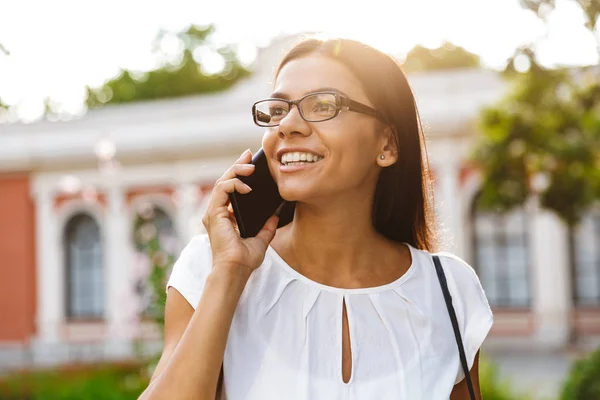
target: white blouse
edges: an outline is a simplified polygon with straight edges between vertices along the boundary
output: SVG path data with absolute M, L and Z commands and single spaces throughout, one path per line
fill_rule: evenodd
M 366 399 L 425 400 L 448 399 L 454 385 L 464 378 L 452 327 L 430 253 L 408 245 L 412 258 L 412 264 L 406 273 L 395 281 L 382 286 L 357 289 L 344 289 L 327 286 L 311 280 L 294 270 L 270 246 L 261 266 L 252 274 L 241 296 L 233 318 L 224 356 L 224 399 L 231 400 L 301 399 L 306 400 Z M 492 313 L 477 276 L 469 265 L 452 254 L 439 253 L 446 275 L 464 342 L 469 367 L 492 325 Z M 176 288 L 195 309 L 198 304 L 208 275 L 212 267 L 210 246 L 206 234 L 193 238 L 183 251 L 174 266 L 167 285 Z M 342 378 L 342 317 L 343 301 L 347 309 L 352 360 L 352 373 L 348 384 Z

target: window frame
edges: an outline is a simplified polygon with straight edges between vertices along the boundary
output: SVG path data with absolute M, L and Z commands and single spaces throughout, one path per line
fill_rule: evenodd
M 524 302 L 512 296 L 510 288 L 511 275 L 507 268 L 498 268 L 497 263 L 493 263 L 488 269 L 496 285 L 495 293 L 487 293 L 490 306 L 497 309 L 518 311 L 531 309 L 533 300 L 532 273 L 531 269 L 532 263 L 532 254 L 530 244 L 530 225 L 529 216 L 524 206 L 518 207 L 505 213 L 498 212 L 491 210 L 480 210 L 478 204 L 480 192 L 474 198 L 471 204 L 470 216 L 471 222 L 471 238 L 473 267 L 477 272 L 483 287 L 486 291 L 485 275 L 482 270 L 479 247 L 483 239 L 478 229 L 478 215 L 484 214 L 484 218 L 492 218 L 494 229 L 491 235 L 483 240 L 491 240 L 495 255 L 499 253 L 503 260 L 508 260 L 508 250 L 515 243 L 521 243 L 521 247 L 525 253 L 524 258 L 525 268 L 524 275 L 526 280 L 527 296 Z M 522 224 L 518 238 L 505 228 L 497 229 L 497 227 L 505 224 L 508 214 L 517 212 L 521 214 Z M 503 262 L 507 265 L 507 261 Z
M 85 322 L 105 321 L 106 317 L 106 281 L 104 260 L 105 256 L 100 224 L 92 214 L 80 211 L 75 213 L 69 217 L 64 225 L 62 235 L 62 245 L 64 257 L 64 295 L 65 301 L 63 306 L 65 317 L 67 321 Z M 99 289 L 102 294 L 101 308 L 98 313 L 93 312 L 81 314 L 75 312 L 74 299 L 73 265 L 70 239 L 73 232 L 77 227 L 77 220 L 86 219 L 94 224 L 98 239 L 98 245 L 99 259 L 98 263 L 102 278 L 101 288 Z M 92 290 L 96 296 L 95 284 L 91 282 Z
M 574 291 L 573 296 L 574 307 L 582 309 L 589 308 L 600 309 L 600 206 L 596 206 L 587 211 L 579 225 L 574 232 L 573 244 L 575 247 L 573 250 L 575 255 L 573 277 L 574 281 L 573 286 Z M 580 246 L 581 235 L 589 234 L 589 232 L 583 231 L 584 228 L 581 223 L 585 223 L 588 218 L 591 219 L 592 230 L 594 246 L 595 246 L 591 270 L 596 281 L 596 295 L 588 302 L 583 300 L 590 300 L 589 296 L 584 298 L 580 296 L 581 291 L 580 286 L 581 263 L 582 263 L 579 250 Z

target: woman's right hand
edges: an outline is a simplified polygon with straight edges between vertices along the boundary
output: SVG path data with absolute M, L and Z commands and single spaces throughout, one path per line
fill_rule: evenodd
M 262 230 L 254 237 L 242 239 L 236 227 L 235 217 L 229 205 L 229 195 L 235 191 L 244 194 L 251 192 L 251 188 L 235 177 L 238 176 L 248 176 L 254 172 L 254 165 L 250 164 L 252 157 L 250 150 L 246 150 L 234 164 L 216 182 L 203 221 L 209 237 L 213 259 L 213 267 L 239 269 L 244 272 L 250 273 L 262 263 L 268 246 L 274 237 L 277 229 L 278 217 L 273 215 L 265 224 Z

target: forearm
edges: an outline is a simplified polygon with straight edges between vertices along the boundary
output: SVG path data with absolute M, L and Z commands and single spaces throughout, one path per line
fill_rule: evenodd
M 218 377 L 223 360 L 223 356 L 232 319 L 240 296 L 249 276 L 249 272 L 238 270 L 215 267 L 207 280 L 202 297 L 180 341 L 169 360 L 164 370 L 151 384 L 139 400 L 167 399 L 180 400 L 194 399 L 213 400 L 216 392 Z

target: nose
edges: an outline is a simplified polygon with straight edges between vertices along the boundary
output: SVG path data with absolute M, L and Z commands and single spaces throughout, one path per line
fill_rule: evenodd
M 311 127 L 301 116 L 297 106 L 293 105 L 287 115 L 280 121 L 279 126 L 279 137 L 283 139 L 284 138 L 290 138 L 297 135 L 306 136 L 310 135 L 311 131 Z

